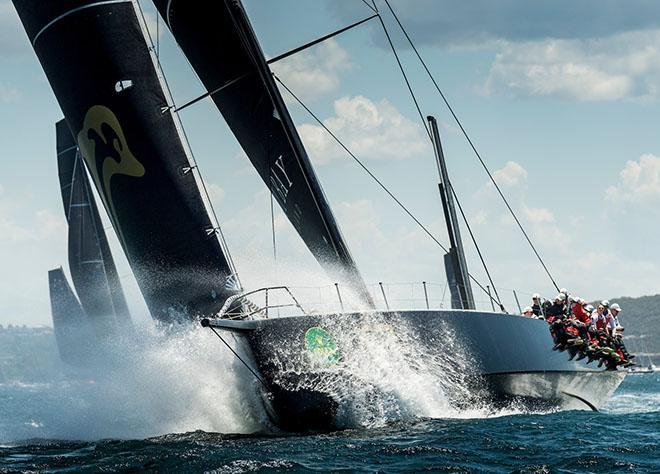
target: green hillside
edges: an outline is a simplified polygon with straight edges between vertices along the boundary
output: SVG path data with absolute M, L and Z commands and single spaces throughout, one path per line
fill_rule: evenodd
M 624 335 L 626 340 L 626 344 L 631 352 L 643 352 L 648 351 L 656 354 L 660 354 L 660 294 L 656 295 L 635 298 L 627 297 L 614 298 L 610 299 L 611 303 L 617 302 L 622 308 L 622 312 L 619 316 L 620 323 L 625 327 Z M 638 338 L 643 335 L 643 339 Z

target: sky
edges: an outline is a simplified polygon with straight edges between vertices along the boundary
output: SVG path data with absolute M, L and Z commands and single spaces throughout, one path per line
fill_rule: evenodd
M 394 8 L 558 284 L 589 300 L 660 293 L 660 136 L 660 3 L 652 0 L 540 0 L 532 3 L 526 0 L 390 0 Z M 58 187 L 53 126 L 62 114 L 10 1 L 0 0 L 0 143 L 3 154 L 0 178 L 0 324 L 51 325 L 46 271 L 66 264 L 66 224 Z M 273 70 L 441 241 L 448 242 L 437 187 L 438 178 L 432 148 L 377 18 L 364 25 L 273 65 Z M 245 289 L 284 283 L 296 288 L 331 284 L 279 209 L 275 212 L 276 260 L 272 248 L 270 195 L 211 101 L 207 99 L 179 113 Z M 442 250 L 361 170 L 287 93 L 282 92 L 354 257 L 367 283 L 383 282 L 398 296 L 427 280 L 432 301 L 446 296 Z M 551 298 L 556 292 L 396 25 L 383 0 L 375 0 L 425 114 L 437 116 L 451 179 L 505 306 L 516 311 L 512 290 L 517 290 L 523 306 L 534 291 Z M 243 0 L 266 55 L 270 58 L 372 14 L 362 0 Z M 160 60 L 177 104 L 202 94 L 203 87 L 161 22 L 158 29 Z M 138 289 L 111 229 L 107 228 L 121 277 L 136 319 L 148 317 Z M 470 271 L 485 284 L 486 278 L 464 226 L 463 232 Z M 155 41 L 156 12 L 150 2 L 141 2 Z M 475 288 L 477 303 L 484 308 L 488 299 Z

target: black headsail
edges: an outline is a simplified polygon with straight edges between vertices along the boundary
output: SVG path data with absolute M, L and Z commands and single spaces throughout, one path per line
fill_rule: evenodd
M 160 320 L 169 321 L 181 315 L 210 314 L 218 310 L 226 298 L 238 291 L 237 280 L 209 217 L 175 117 L 165 109 L 169 104 L 165 88 L 145 39 L 145 26 L 134 2 L 127 0 L 62 0 L 56 1 L 30 0 L 12 0 L 51 85 L 70 129 L 76 132 L 76 140 L 129 261 L 152 315 Z
M 275 82 L 245 11 L 239 0 L 221 0 L 200 3 L 187 0 L 153 0 L 208 92 L 213 92 L 212 98 L 252 163 L 309 249 L 329 274 L 352 286 L 371 307 L 372 301 L 345 242 L 295 127 Z
M 92 353 L 93 335 L 87 318 L 81 305 L 71 289 L 61 267 L 49 271 L 48 275 L 52 318 L 55 336 L 61 360 L 69 364 L 78 365 L 84 364 Z
M 69 230 L 68 241 L 69 266 L 76 291 L 86 314 L 91 318 L 103 336 L 117 324 L 123 325 L 130 323 L 130 315 L 108 242 L 84 166 L 84 161 L 80 154 L 76 143 L 65 121 L 61 120 L 56 125 L 58 171 L 64 208 Z

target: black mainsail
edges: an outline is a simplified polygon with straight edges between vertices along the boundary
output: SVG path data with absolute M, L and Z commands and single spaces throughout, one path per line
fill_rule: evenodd
M 74 365 L 84 364 L 89 356 L 92 342 L 92 336 L 88 320 L 80 303 L 71 289 L 61 267 L 49 271 L 48 276 L 52 317 L 55 335 L 59 353 L 62 361 Z
M 203 3 L 180 0 L 153 0 L 156 6 L 208 91 L 250 160 L 311 252 L 330 275 L 349 285 L 372 307 L 373 303 L 345 242 L 271 72 L 242 4 L 239 0 L 221 0 Z
M 153 317 L 165 321 L 198 314 L 212 314 L 221 307 L 225 299 L 239 291 L 236 275 L 207 212 L 191 162 L 180 133 L 179 123 L 168 108 L 169 102 L 165 87 L 145 38 L 146 27 L 135 3 L 129 0 L 65 0 L 45 2 L 41 0 L 12 0 L 72 131 L 76 131 L 76 140 Z
M 130 315 L 107 239 L 77 145 L 65 121 L 61 120 L 56 125 L 57 154 L 59 178 L 65 214 L 68 222 L 68 247 L 69 267 L 76 292 L 86 313 L 105 337 L 118 324 L 124 325 L 130 323 Z

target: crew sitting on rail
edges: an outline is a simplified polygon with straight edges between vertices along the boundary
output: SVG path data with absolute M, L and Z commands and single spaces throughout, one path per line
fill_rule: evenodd
M 605 300 L 594 311 L 592 306 L 587 304 L 586 300 L 575 296 L 569 297 L 564 293 L 560 293 L 555 299 L 553 304 L 547 308 L 548 320 L 553 338 L 555 343 L 554 350 L 569 350 L 571 360 L 577 356 L 577 360 L 589 357 L 588 363 L 598 359 L 600 368 L 604 363 L 609 370 L 615 370 L 618 365 L 626 367 L 635 364 L 630 360 L 635 357 L 628 353 L 622 341 L 622 336 L 617 333 L 617 328 L 621 328 L 617 317 L 622 308 L 617 304 L 610 305 L 609 301 Z M 571 303 L 568 307 L 564 304 L 567 300 Z
M 591 316 L 589 312 L 585 308 L 587 303 L 584 299 L 577 297 L 573 297 L 573 302 L 571 306 L 571 311 L 578 321 L 588 326 L 591 324 Z
M 613 327 L 612 327 L 614 334 L 618 334 L 620 332 L 624 331 L 625 328 L 619 323 L 618 315 L 621 311 L 621 307 L 615 302 L 610 308 L 610 312 L 612 317 Z
M 542 305 L 541 301 L 541 297 L 540 294 L 536 293 L 532 295 L 532 303 L 531 307 L 533 312 L 537 317 L 540 316 L 545 316 Z
M 562 293 L 559 293 L 554 300 L 554 303 L 553 303 L 547 307 L 545 312 L 547 321 L 550 323 L 557 319 L 562 319 L 567 313 L 567 309 L 565 303 L 566 299 L 566 295 Z

